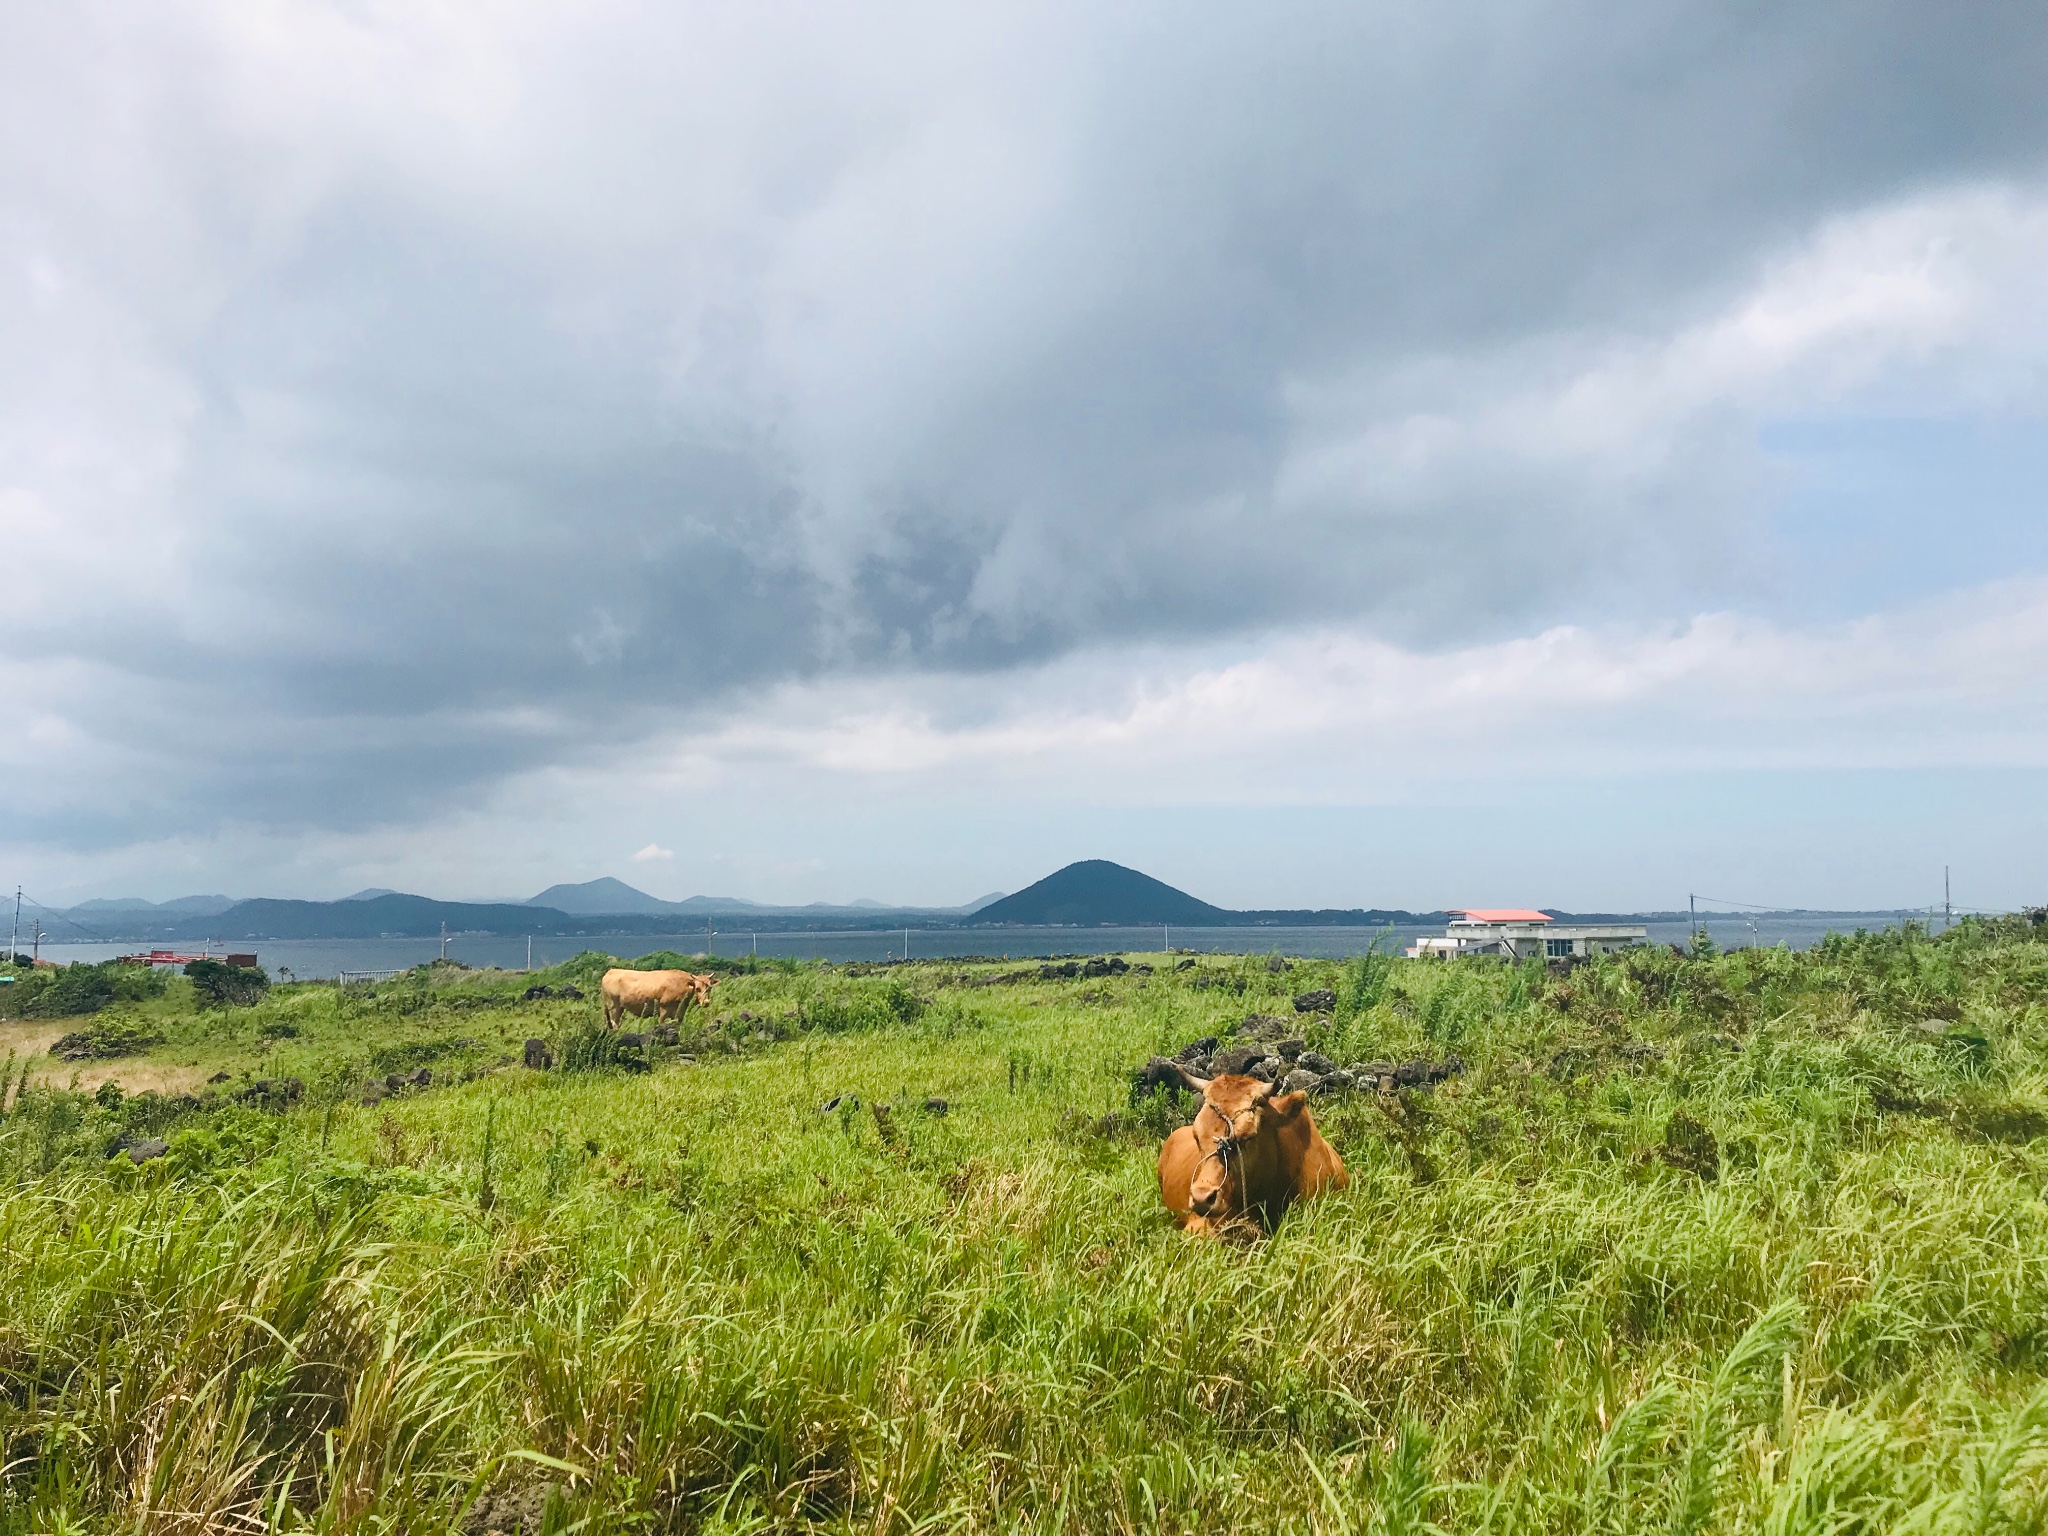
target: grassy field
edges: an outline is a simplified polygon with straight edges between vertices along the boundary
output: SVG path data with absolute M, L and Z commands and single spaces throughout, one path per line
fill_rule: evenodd
M 1690 957 L 1645 950 L 1560 975 L 1487 963 L 1150 961 L 1154 973 L 1042 978 L 1036 963 L 739 969 L 675 1045 L 620 1058 L 597 1027 L 595 1001 L 519 1000 L 531 983 L 592 985 L 601 956 L 528 977 L 436 967 L 360 993 L 310 983 L 203 1010 L 183 979 L 80 1019 L 0 1024 L 0 1321 L 0 1531 L 1192 1531 L 2038 1531 L 2048 1496 L 2048 927 L 2012 919 L 1833 941 L 1819 950 Z M 1354 1175 L 1350 1191 L 1300 1207 L 1269 1242 L 1235 1246 L 1186 1239 L 1157 1205 L 1153 1156 L 1184 1106 L 1131 1095 L 1140 1063 L 1327 985 L 1340 997 L 1309 1038 L 1339 1061 L 1458 1053 L 1470 1070 L 1432 1091 L 1331 1096 L 1315 1112 Z M 28 1052 L 92 1033 L 122 1055 L 61 1064 Z M 527 1038 L 548 1039 L 555 1071 L 518 1064 Z

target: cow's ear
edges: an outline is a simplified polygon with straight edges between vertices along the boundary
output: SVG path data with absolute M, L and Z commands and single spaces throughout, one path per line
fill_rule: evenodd
M 1277 1116 L 1284 1119 L 1293 1117 L 1306 1104 L 1306 1094 L 1300 1091 L 1285 1093 L 1274 1091 L 1269 1094 L 1265 1106 Z

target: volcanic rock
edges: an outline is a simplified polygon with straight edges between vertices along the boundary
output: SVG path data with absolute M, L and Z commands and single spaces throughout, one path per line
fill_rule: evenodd
M 1268 1052 L 1263 1046 L 1256 1044 L 1243 1044 L 1219 1052 L 1211 1059 L 1215 1074 L 1243 1074 L 1267 1058 Z

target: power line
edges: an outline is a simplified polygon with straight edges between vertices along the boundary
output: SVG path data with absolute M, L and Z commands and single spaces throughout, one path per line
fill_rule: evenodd
M 75 929 L 90 940 L 97 942 L 114 942 L 113 937 L 105 932 L 97 932 L 72 918 L 64 909 L 54 908 L 26 896 L 17 889 L 18 900 L 45 913 Z

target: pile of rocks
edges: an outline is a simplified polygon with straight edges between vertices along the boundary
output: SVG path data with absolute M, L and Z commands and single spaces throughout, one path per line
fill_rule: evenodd
M 1173 1058 L 1153 1057 L 1134 1075 L 1133 1097 L 1182 1085 L 1181 1070 L 1201 1079 L 1234 1073 L 1273 1083 L 1283 1091 L 1319 1095 L 1357 1091 L 1387 1093 L 1409 1088 L 1427 1089 L 1467 1070 L 1465 1062 L 1455 1055 L 1438 1062 L 1421 1056 L 1404 1062 L 1373 1061 L 1342 1064 L 1308 1047 L 1306 1040 L 1292 1034 L 1285 1020 L 1269 1015 L 1249 1014 L 1228 1041 L 1212 1036 L 1188 1043 Z
M 672 1047 L 678 1045 L 680 1037 L 678 1025 L 664 1023 L 647 1032 L 620 1032 L 615 1039 L 621 1049 L 643 1049 L 650 1044 Z
M 1043 981 L 1122 976 L 1127 974 L 1140 977 L 1154 975 L 1154 967 L 1146 963 L 1131 964 L 1120 956 L 1099 956 L 1085 959 L 1050 960 L 1034 968 L 999 973 L 961 974 L 951 979 L 950 984 L 971 987 L 1001 986 Z
M 433 1073 L 427 1067 L 421 1067 L 410 1073 L 390 1073 L 381 1082 L 375 1081 L 365 1084 L 360 1100 L 361 1104 L 367 1107 L 380 1103 L 386 1098 L 409 1089 L 422 1089 L 434 1082 Z
M 258 1079 L 237 1091 L 231 1096 L 238 1102 L 272 1113 L 283 1113 L 299 1103 L 305 1092 L 304 1082 L 296 1077 L 288 1076 L 276 1079 Z

